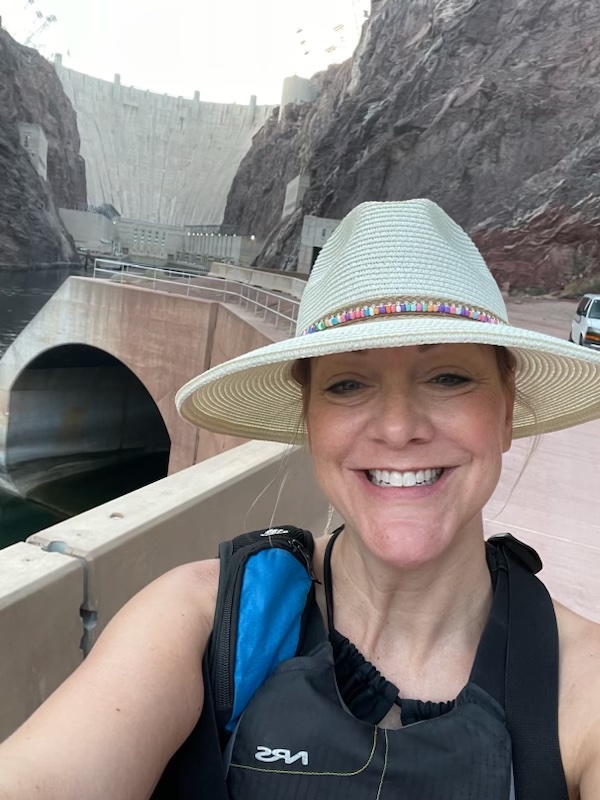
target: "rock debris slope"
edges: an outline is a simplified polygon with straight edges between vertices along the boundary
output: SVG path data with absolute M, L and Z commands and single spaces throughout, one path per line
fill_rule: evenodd
M 57 212 L 59 206 L 74 206 L 86 200 L 85 165 L 79 154 L 79 139 L 75 114 L 51 65 L 36 52 L 15 42 L 6 31 L 0 29 L 0 263 L 18 266 L 77 260 L 73 242 L 64 228 Z M 26 151 L 20 144 L 18 126 L 20 122 L 36 123 L 42 127 L 48 142 L 48 181 L 43 181 L 37 174 Z
M 287 108 L 282 123 L 272 119 L 258 135 L 241 165 L 229 196 L 224 220 L 268 237 L 260 260 L 263 265 L 294 269 L 303 214 L 339 218 L 360 201 L 431 197 L 473 234 L 499 279 L 515 288 L 557 289 L 575 278 L 600 272 L 599 234 L 600 214 L 600 6 L 596 0 L 376 0 L 353 59 L 320 75 L 321 95 L 310 105 Z M 312 180 L 301 210 L 280 223 L 286 182 L 302 171 Z

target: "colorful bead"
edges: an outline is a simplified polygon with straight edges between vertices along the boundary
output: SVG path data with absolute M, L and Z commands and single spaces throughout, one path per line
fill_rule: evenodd
M 493 324 L 502 324 L 500 320 L 479 309 L 473 309 L 466 306 L 436 302 L 425 300 L 423 301 L 403 301 L 383 302 L 379 304 L 343 311 L 321 320 L 310 326 L 301 335 L 305 335 L 356 320 L 382 315 L 391 315 L 405 313 L 435 313 L 465 317 L 476 321 Z

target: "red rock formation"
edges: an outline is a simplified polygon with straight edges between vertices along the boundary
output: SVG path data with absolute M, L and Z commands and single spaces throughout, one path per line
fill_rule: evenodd
M 270 234 L 259 264 L 294 268 L 303 214 L 339 218 L 360 201 L 431 197 L 473 233 L 500 279 L 517 288 L 557 289 L 577 276 L 599 273 L 598 225 L 600 218 L 600 51 L 596 45 L 600 18 L 596 0 L 414 0 L 373 0 L 371 16 L 352 61 L 323 73 L 321 97 L 278 125 L 274 121 L 255 138 L 255 143 L 240 168 L 229 197 L 225 221 L 243 226 L 250 214 L 255 230 Z M 280 225 L 276 214 L 282 207 L 286 181 L 301 172 L 310 175 L 311 187 L 304 196 L 303 209 Z

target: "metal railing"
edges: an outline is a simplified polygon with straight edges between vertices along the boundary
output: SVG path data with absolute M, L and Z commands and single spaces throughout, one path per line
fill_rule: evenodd
M 208 276 L 184 270 L 141 265 L 106 259 L 95 259 L 93 277 L 124 283 L 140 283 L 148 288 L 158 289 L 201 299 L 206 299 L 235 304 L 246 309 L 266 322 L 273 325 L 276 330 L 282 329 L 290 336 L 294 331 L 298 313 L 299 303 L 295 298 L 269 291 L 247 284 L 220 277 Z

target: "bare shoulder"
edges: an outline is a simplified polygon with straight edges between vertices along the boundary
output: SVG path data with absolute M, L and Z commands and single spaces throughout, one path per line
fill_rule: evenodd
M 600 682 L 600 624 L 587 619 L 554 600 L 560 642 L 561 660 L 561 671 L 568 683 L 563 687 L 566 689 L 580 683 L 580 678 L 592 679 L 595 674 Z
M 560 649 L 559 727 L 561 750 L 566 773 L 570 784 L 579 788 L 580 794 L 573 795 L 584 799 L 591 798 L 595 800 L 600 797 L 600 625 L 581 616 L 555 601 L 554 603 L 558 625 Z
M 145 587 L 131 602 L 136 602 L 141 599 L 146 600 L 155 596 L 160 598 L 162 603 L 166 600 L 169 606 L 178 605 L 184 596 L 191 604 L 190 608 L 202 614 L 210 614 L 211 623 L 215 605 L 219 579 L 219 559 L 209 559 L 201 561 L 186 563 L 169 571 Z
M 193 626 L 199 645 L 211 633 L 219 578 L 219 562 L 215 559 L 184 564 L 171 570 L 152 582 L 131 599 L 108 625 L 87 661 L 93 662 L 106 646 L 114 647 L 113 640 L 119 638 L 119 631 L 135 626 L 154 638 L 164 636 L 171 641 L 180 633 L 185 636 L 187 626 Z

